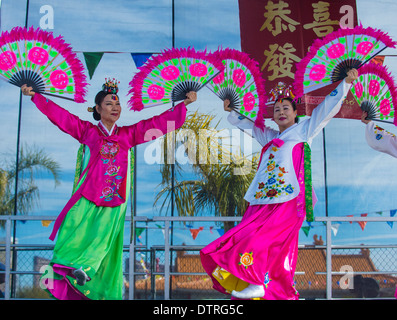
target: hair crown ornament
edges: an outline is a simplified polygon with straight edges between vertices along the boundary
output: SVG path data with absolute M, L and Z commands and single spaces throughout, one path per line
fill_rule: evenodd
M 102 87 L 102 90 L 110 94 L 117 94 L 118 92 L 118 83 L 120 83 L 121 82 L 114 79 L 116 78 L 110 79 L 105 78 L 105 82 Z
M 271 104 L 281 100 L 285 98 L 290 98 L 294 100 L 295 96 L 292 90 L 292 86 L 290 85 L 287 86 L 284 82 L 280 82 L 270 91 L 269 95 L 268 104 Z
M 118 83 L 120 83 L 120 81 L 117 81 L 115 78 L 111 79 L 105 78 L 105 82 L 102 86 L 102 89 L 97 95 L 103 92 L 107 94 L 112 94 L 112 99 L 116 101 L 118 101 L 119 100 L 117 94 L 119 89 L 118 88 Z M 93 109 L 96 107 L 88 107 L 87 110 L 88 112 L 92 112 L 96 111 Z

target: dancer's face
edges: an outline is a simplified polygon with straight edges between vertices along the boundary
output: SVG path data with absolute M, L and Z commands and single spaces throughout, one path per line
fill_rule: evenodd
M 109 124 L 114 124 L 120 117 L 121 111 L 121 107 L 120 102 L 118 99 L 114 99 L 112 94 L 107 94 L 109 95 L 106 95 L 100 106 L 96 106 L 98 112 L 101 116 L 102 123 L 103 122 Z
M 294 110 L 292 104 L 287 100 L 283 100 L 281 101 L 277 101 L 274 106 L 274 111 L 273 118 L 276 123 L 279 127 L 279 131 L 281 132 L 293 125 L 297 116 L 297 110 Z

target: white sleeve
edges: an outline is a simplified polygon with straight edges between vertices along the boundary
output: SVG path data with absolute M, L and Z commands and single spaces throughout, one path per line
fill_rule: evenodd
M 397 157 L 397 139 L 395 135 L 374 124 L 371 120 L 366 126 L 365 134 L 368 145 L 375 150 L 381 152 L 386 153 L 394 157 Z
M 310 118 L 305 122 L 305 126 L 304 130 L 306 133 L 306 139 L 310 144 L 312 139 L 318 134 L 339 111 L 341 107 L 343 102 L 347 95 L 351 85 L 347 83 L 344 79 L 337 87 L 335 90 L 325 97 L 324 101 L 313 110 Z
M 231 124 L 246 132 L 251 135 L 263 146 L 267 144 L 271 140 L 277 137 L 279 132 L 273 129 L 269 128 L 265 126 L 263 130 L 255 126 L 253 121 L 251 121 L 235 112 L 236 111 L 231 111 L 228 116 L 227 119 Z

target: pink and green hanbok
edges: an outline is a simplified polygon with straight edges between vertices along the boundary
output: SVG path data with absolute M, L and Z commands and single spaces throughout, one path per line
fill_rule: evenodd
M 119 300 L 123 298 L 123 280 L 122 263 L 124 224 L 130 180 L 129 152 L 132 147 L 152 139 L 153 134 L 145 135 L 150 130 L 156 129 L 156 137 L 183 126 L 186 115 L 186 108 L 183 102 L 158 116 L 137 123 L 133 125 L 119 127 L 115 124 L 110 132 L 100 123 L 96 126 L 90 122 L 81 120 L 42 95 L 36 93 L 32 98 L 38 109 L 48 117 L 51 122 L 85 146 L 84 155 L 81 166 L 81 175 L 70 199 L 56 220 L 50 237 L 52 241 L 57 236 L 52 259 L 41 279 L 41 285 L 52 297 L 62 300 Z M 73 271 L 81 268 L 89 278 L 84 285 L 77 284 Z

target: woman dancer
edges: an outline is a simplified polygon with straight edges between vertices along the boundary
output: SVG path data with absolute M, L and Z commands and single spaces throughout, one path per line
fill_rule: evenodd
M 365 134 L 366 140 L 369 146 L 375 150 L 385 153 L 397 158 L 397 137 L 393 134 L 382 128 L 378 126 L 372 121 L 367 119 L 368 115 L 368 112 L 363 112 L 362 115 L 361 120 L 366 126 Z
M 133 125 L 118 127 L 116 123 L 120 116 L 121 108 L 117 94 L 118 87 L 116 82 L 109 80 L 103 85 L 103 89 L 95 96 L 94 119 L 99 121 L 98 125 L 80 119 L 40 94 L 33 92 L 31 87 L 24 85 L 20 88 L 24 95 L 31 96 L 38 109 L 63 131 L 76 139 L 88 148 L 84 162 L 84 168 L 77 187 L 72 196 L 56 220 L 50 239 L 53 240 L 58 232 L 52 260 L 41 280 L 41 285 L 56 299 L 69 300 L 92 299 L 122 299 L 123 278 L 122 273 L 122 257 L 124 222 L 130 181 L 129 172 L 129 151 L 133 146 L 146 142 L 145 135 L 149 129 L 156 129 L 163 134 L 167 133 L 167 128 L 179 128 L 185 122 L 186 106 L 196 100 L 196 92 L 189 92 L 185 100 L 166 112 L 147 120 L 143 120 Z M 166 124 L 173 121 L 173 125 Z
M 375 150 L 381 152 L 385 153 L 397 158 L 397 137 L 393 134 L 382 128 L 378 126 L 372 121 L 367 119 L 368 115 L 368 112 L 363 112 L 361 117 L 361 121 L 366 125 L 365 134 L 366 140 L 369 146 Z M 395 297 L 397 300 L 397 285 L 396 288 L 395 293 Z
M 228 121 L 242 129 L 252 129 L 253 135 L 263 147 L 256 176 L 247 191 L 245 199 L 249 204 L 240 224 L 236 226 L 200 251 L 203 267 L 212 279 L 214 288 L 223 293 L 231 293 L 232 298 L 243 299 L 298 299 L 299 295 L 294 286 L 294 276 L 297 259 L 299 230 L 311 206 L 312 196 L 311 177 L 305 177 L 305 170 L 310 163 L 310 145 L 312 140 L 339 110 L 353 80 L 357 78 L 357 70 L 353 69 L 331 94 L 318 106 L 314 109 L 310 118 L 297 123 L 297 111 L 293 99 L 280 95 L 274 104 L 273 119 L 279 127 L 278 131 L 266 127 L 262 129 L 255 127 L 251 121 L 239 118 L 236 112 L 229 112 Z M 226 104 L 224 106 L 226 111 L 231 111 Z

